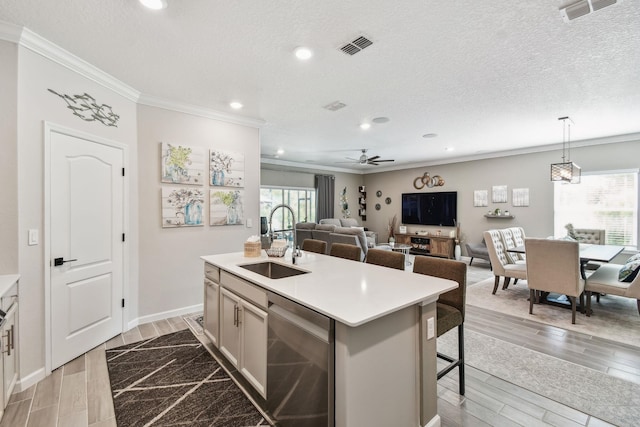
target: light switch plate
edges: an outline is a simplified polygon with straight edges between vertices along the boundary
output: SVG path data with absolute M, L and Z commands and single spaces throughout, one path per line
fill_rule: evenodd
M 28 245 L 33 246 L 33 245 L 37 245 L 39 240 L 39 233 L 37 229 L 29 229 L 28 232 Z
M 247 218 L 246 221 L 246 227 L 248 228 L 252 228 L 252 220 L 251 218 Z

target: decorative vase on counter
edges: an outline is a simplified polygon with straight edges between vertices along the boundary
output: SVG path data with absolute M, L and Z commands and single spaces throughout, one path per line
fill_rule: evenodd
M 455 259 L 459 261 L 460 259 L 461 261 L 461 248 L 459 244 L 456 244 L 455 247 L 454 251 Z

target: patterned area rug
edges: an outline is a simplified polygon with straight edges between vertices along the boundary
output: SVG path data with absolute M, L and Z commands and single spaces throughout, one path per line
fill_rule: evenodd
M 553 357 L 470 330 L 465 330 L 465 360 L 466 364 L 516 385 L 618 426 L 636 427 L 640 418 L 640 385 Z M 448 332 L 437 339 L 438 351 L 453 355 L 457 355 L 457 334 Z
M 576 324 L 571 324 L 571 310 L 549 305 L 539 304 L 534 305 L 533 314 L 529 315 L 529 291 L 526 281 L 519 280 L 517 285 L 510 284 L 508 290 L 502 290 L 502 281 L 495 295 L 492 294 L 494 279 L 490 278 L 473 285 L 467 287 L 467 304 L 547 324 L 565 329 L 599 337 L 636 346 L 640 344 L 640 317 L 635 299 L 612 296 L 602 296 L 599 303 L 593 297 L 592 302 L 593 314 L 589 317 L 580 313 L 576 313 Z
M 198 340 L 189 329 L 108 350 L 106 352 L 117 423 L 119 427 L 150 426 L 187 426 L 191 427 L 218 426 L 266 426 L 270 425 Z

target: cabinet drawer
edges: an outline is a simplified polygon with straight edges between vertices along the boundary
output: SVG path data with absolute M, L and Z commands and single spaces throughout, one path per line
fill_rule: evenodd
M 265 309 L 268 307 L 266 291 L 261 288 L 235 276 L 223 270 L 220 277 L 220 284 L 226 288 L 232 291 L 237 295 L 252 302 L 260 307 Z
M 219 268 L 207 263 L 205 263 L 205 269 L 204 273 L 206 278 L 216 283 L 220 283 L 220 270 Z

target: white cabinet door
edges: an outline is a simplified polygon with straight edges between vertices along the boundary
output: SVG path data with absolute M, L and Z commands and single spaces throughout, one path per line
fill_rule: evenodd
M 16 340 L 16 314 L 18 305 L 16 301 L 7 313 L 2 331 L 2 344 L 3 384 L 2 384 L 4 399 L 4 408 L 7 404 L 17 380 L 17 350 L 18 346 Z
M 216 347 L 220 346 L 218 338 L 219 334 L 219 316 L 220 312 L 219 303 L 219 285 L 205 278 L 204 312 L 204 331 L 205 333 Z
M 240 310 L 240 298 L 231 292 L 223 288 L 220 291 L 220 350 L 234 366 L 238 367 L 239 360 L 240 342 L 239 314 Z
M 241 300 L 241 348 L 240 353 L 241 357 L 240 362 L 239 369 L 262 396 L 266 398 L 267 340 L 267 313 L 249 302 Z

